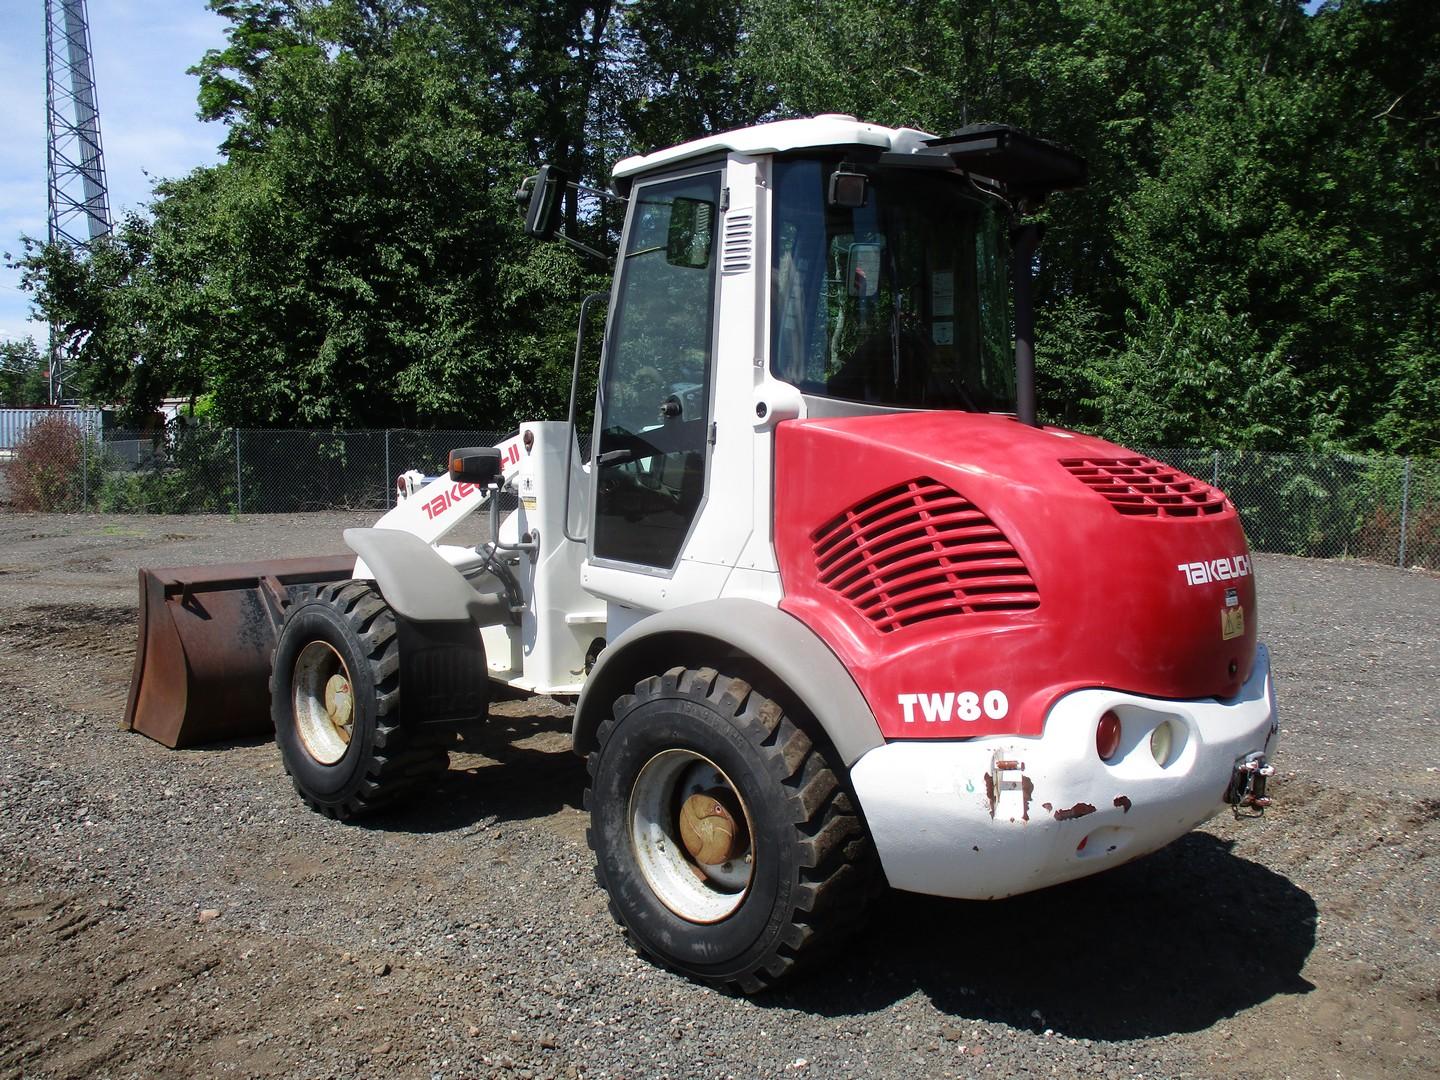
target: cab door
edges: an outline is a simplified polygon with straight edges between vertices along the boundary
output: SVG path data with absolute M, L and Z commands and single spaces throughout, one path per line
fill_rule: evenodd
M 642 183 L 634 187 L 597 405 L 595 518 L 591 554 L 594 560 L 634 565 L 660 572 L 673 570 L 704 500 L 707 482 L 717 255 L 716 236 L 721 185 L 719 170 Z

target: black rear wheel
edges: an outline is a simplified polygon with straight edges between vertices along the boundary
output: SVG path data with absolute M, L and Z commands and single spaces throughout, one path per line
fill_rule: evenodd
M 298 793 L 314 809 L 332 818 L 350 818 L 399 802 L 445 771 L 449 759 L 442 745 L 401 723 L 398 637 L 394 614 L 370 582 L 354 581 L 328 585 L 288 609 L 276 646 L 270 682 L 272 715 L 282 759 Z
M 742 680 L 707 669 L 675 669 L 643 681 L 615 704 L 613 717 L 599 727 L 598 749 L 589 756 L 590 786 L 586 794 L 599 882 L 609 895 L 611 910 L 638 951 L 670 967 L 726 990 L 753 994 L 819 957 L 857 925 L 878 880 L 872 847 L 855 806 L 824 753 L 781 707 Z

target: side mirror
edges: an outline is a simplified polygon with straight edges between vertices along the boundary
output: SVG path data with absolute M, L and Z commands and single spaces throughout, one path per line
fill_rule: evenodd
M 680 196 L 672 201 L 667 232 L 666 259 L 669 264 L 680 267 L 699 269 L 709 265 L 715 230 L 715 205 L 710 201 Z
M 525 230 L 527 235 L 541 239 L 552 239 L 559 229 L 564 190 L 570 178 L 565 171 L 553 165 L 543 165 L 535 175 L 526 179 L 517 194 L 523 202 L 528 190 L 528 206 L 526 215 Z
M 469 483 L 485 488 L 501 474 L 501 451 L 496 447 L 471 447 L 451 450 L 448 457 L 448 474 L 451 481 Z

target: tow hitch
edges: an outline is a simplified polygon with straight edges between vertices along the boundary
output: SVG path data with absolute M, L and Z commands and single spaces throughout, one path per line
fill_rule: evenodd
M 1274 774 L 1274 767 L 1267 762 L 1263 753 L 1257 752 L 1249 755 L 1236 765 L 1226 792 L 1226 801 L 1231 804 L 1236 817 L 1246 816 L 1261 817 L 1272 801 L 1266 793 L 1269 778 Z M 1251 809 L 1253 813 L 1246 815 L 1241 813 L 1242 809 Z

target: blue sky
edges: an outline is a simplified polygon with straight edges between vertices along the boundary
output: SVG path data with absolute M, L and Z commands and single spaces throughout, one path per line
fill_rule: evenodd
M 88 9 L 112 217 L 148 202 L 154 182 L 218 160 L 216 149 L 224 128 L 196 120 L 196 79 L 185 72 L 211 47 L 223 47 L 226 21 L 208 11 L 203 0 L 89 0 Z M 19 255 L 21 233 L 43 239 L 47 222 L 44 0 L 11 0 L 0 15 L 0 197 L 0 251 Z M 43 348 L 47 333 L 44 324 L 28 322 L 28 295 L 18 290 L 19 273 L 0 267 L 0 339 L 33 335 Z

